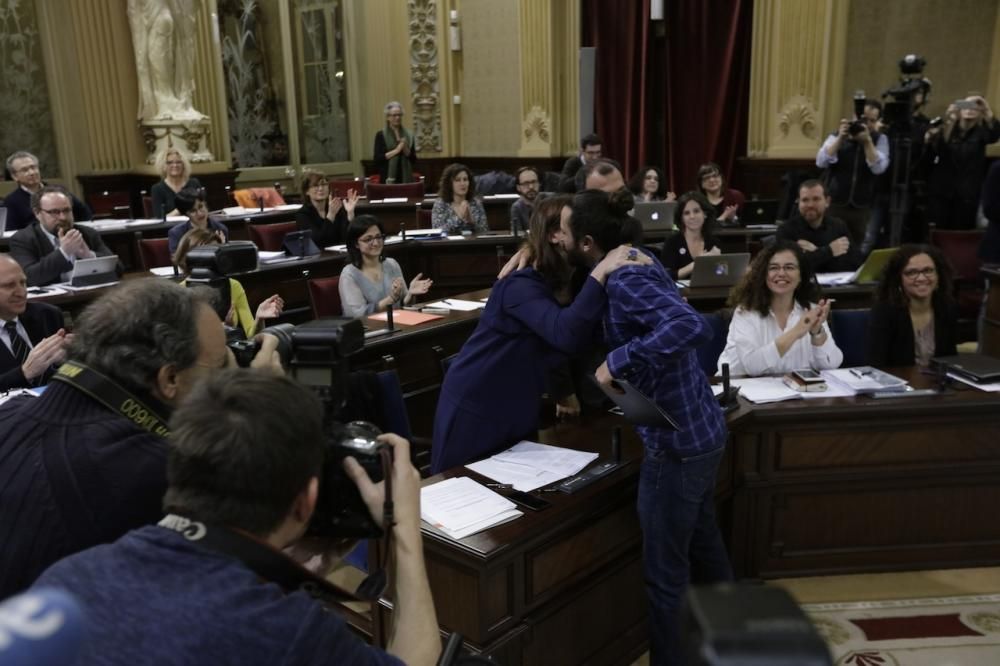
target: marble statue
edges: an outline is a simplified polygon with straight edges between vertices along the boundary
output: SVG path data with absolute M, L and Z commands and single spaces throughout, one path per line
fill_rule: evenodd
M 127 9 L 132 33 L 140 95 L 138 117 L 141 121 L 192 120 L 204 118 L 202 114 L 193 108 L 192 101 L 194 86 L 194 63 L 197 7 L 200 0 L 128 0 Z

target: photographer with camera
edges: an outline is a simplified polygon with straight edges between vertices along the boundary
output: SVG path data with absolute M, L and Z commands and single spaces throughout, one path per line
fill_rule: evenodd
M 859 248 L 863 241 L 875 198 L 876 176 L 885 172 L 889 165 L 889 142 L 885 135 L 876 131 L 883 107 L 878 101 L 864 98 L 863 92 L 855 96 L 855 120 L 840 119 L 839 129 L 827 138 L 817 153 L 816 164 L 819 168 L 826 169 L 825 181 L 831 201 L 830 214 L 844 221 L 851 233 L 851 243 Z
M 380 435 L 377 440 L 391 449 L 392 459 L 386 482 L 375 484 L 353 457 L 343 460 L 344 477 L 332 477 L 323 463 L 329 447 L 324 440 L 323 407 L 313 391 L 288 378 L 244 370 L 228 370 L 202 381 L 170 419 L 171 434 L 164 521 L 132 531 L 113 544 L 96 547 L 63 560 L 46 571 L 36 585 L 67 588 L 81 604 L 89 626 L 80 661 L 128 664 L 157 662 L 186 663 L 378 664 L 385 663 L 434 664 L 440 651 L 440 637 L 423 558 L 420 524 L 420 477 L 410 462 L 409 442 L 395 435 Z M 331 586 L 297 566 L 280 551 L 300 541 L 315 514 L 323 485 L 354 482 L 372 518 L 379 522 L 390 497 L 395 517 L 381 526 L 391 531 L 394 629 L 386 653 L 364 644 L 340 617 L 306 592 Z
M 0 599 L 28 587 L 48 565 L 63 557 L 94 545 L 113 541 L 131 529 L 158 521 L 163 515 L 160 504 L 166 485 L 167 420 L 173 408 L 189 393 L 197 380 L 234 363 L 226 345 L 222 323 L 210 304 L 211 293 L 203 289 L 187 289 L 167 281 L 144 279 L 124 282 L 97 299 L 77 318 L 73 339 L 64 362 L 40 397 L 26 396 L 12 399 L 0 407 L 0 576 Z M 277 340 L 265 335 L 253 365 L 281 368 L 275 351 Z
M 1000 140 L 1000 124 L 983 96 L 973 95 L 950 104 L 941 125 L 930 128 L 924 137 L 931 154 L 932 166 L 929 183 L 928 218 L 939 229 L 971 230 L 976 227 L 976 215 L 986 168 L 986 146 Z

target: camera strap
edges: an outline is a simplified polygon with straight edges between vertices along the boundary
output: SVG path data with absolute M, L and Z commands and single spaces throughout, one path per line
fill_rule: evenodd
M 158 525 L 162 528 L 176 532 L 192 543 L 205 549 L 236 559 L 263 579 L 275 583 L 287 593 L 303 591 L 313 598 L 329 607 L 352 601 L 363 601 L 356 596 L 310 571 L 270 545 L 242 531 L 196 521 L 176 514 L 167 514 Z
M 107 377 L 78 361 L 66 361 L 58 369 L 52 380 L 68 384 L 81 391 L 110 409 L 117 412 L 141 428 L 165 439 L 170 433 L 167 423 L 168 407 L 159 401 L 147 396 L 144 402 Z

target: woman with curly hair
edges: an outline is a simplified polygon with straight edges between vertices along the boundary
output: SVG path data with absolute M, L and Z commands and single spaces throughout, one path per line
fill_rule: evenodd
M 669 191 L 663 173 L 657 166 L 645 166 L 636 172 L 629 182 L 628 187 L 633 194 L 636 202 L 643 202 L 672 201 L 676 200 L 675 192 Z
M 721 254 L 721 250 L 714 237 L 715 210 L 701 193 L 692 191 L 681 196 L 674 210 L 674 225 L 678 231 L 667 239 L 661 252 L 661 262 L 670 272 L 674 279 L 689 279 L 694 268 L 694 259 L 699 256 Z
M 730 296 L 729 304 L 735 307 L 725 348 L 719 359 L 719 370 L 727 362 L 733 375 L 757 376 L 784 373 L 792 370 L 809 368 L 815 370 L 838 368 L 844 355 L 834 342 L 827 323 L 831 304 L 824 298 L 817 301 L 818 287 L 799 247 L 791 242 L 777 242 L 759 253 L 754 259 L 747 274 Z
M 454 163 L 445 168 L 440 181 L 437 200 L 432 209 L 432 226 L 437 229 L 444 229 L 450 234 L 465 232 L 485 232 L 489 230 L 486 214 L 482 204 L 475 196 L 475 180 L 469 168 L 462 164 Z
M 957 354 L 957 308 L 951 297 L 951 269 L 939 249 L 926 245 L 904 245 L 897 250 L 887 264 L 876 295 L 876 304 L 872 309 L 869 322 L 868 349 L 868 362 L 873 365 L 888 366 L 928 365 L 931 357 Z

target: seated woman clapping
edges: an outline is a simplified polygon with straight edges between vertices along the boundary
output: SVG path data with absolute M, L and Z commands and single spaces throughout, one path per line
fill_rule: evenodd
M 384 311 L 391 305 L 398 306 L 410 304 L 415 296 L 426 294 L 434 282 L 419 274 L 412 279 L 408 288 L 404 281 L 401 269 L 395 259 L 385 257 L 383 253 L 385 234 L 383 225 L 373 215 L 359 215 L 348 227 L 346 242 L 350 261 L 342 270 L 338 285 L 344 316 L 357 318 Z
M 241 329 L 247 339 L 252 338 L 263 326 L 265 320 L 275 318 L 282 314 L 284 302 L 280 295 L 274 294 L 263 301 L 257 308 L 255 315 L 251 314 L 245 290 L 237 280 L 229 278 L 230 298 L 230 307 L 224 323 L 228 326 Z M 193 228 L 182 237 L 173 258 L 173 262 L 187 279 L 190 272 L 186 257 L 193 248 L 205 245 L 221 243 L 220 235 L 207 229 Z
M 798 246 L 787 242 L 778 242 L 760 252 L 753 261 L 748 272 L 730 296 L 729 303 L 735 307 L 725 348 L 718 361 L 720 372 L 723 364 L 727 363 L 733 375 L 759 376 L 785 373 L 792 370 L 810 368 L 816 370 L 838 368 L 844 355 L 834 342 L 827 323 L 830 305 L 826 299 L 817 300 L 818 288 Z

